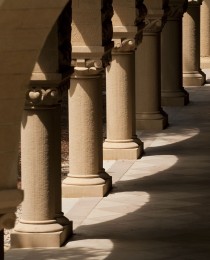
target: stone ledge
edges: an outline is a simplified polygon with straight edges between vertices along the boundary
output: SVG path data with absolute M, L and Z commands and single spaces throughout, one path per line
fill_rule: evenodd
M 11 235 L 11 248 L 23 248 L 52 247 L 60 247 L 65 243 L 68 241 L 72 234 L 72 222 L 70 222 L 70 224 L 63 227 L 63 231 L 56 232 L 42 233 L 26 233 L 18 232 L 14 231 Z
M 103 159 L 106 160 L 124 160 L 122 159 L 129 160 L 134 160 L 140 158 L 143 153 L 143 145 L 137 148 L 127 149 L 117 149 L 111 148 L 113 149 L 104 148 L 103 151 Z
M 165 129 L 168 125 L 168 121 L 167 117 L 163 117 L 159 119 L 140 119 L 136 120 L 136 128 L 140 130 L 155 130 L 157 131 Z
M 65 198 L 71 198 L 90 197 L 103 197 L 111 190 L 112 186 L 112 179 L 111 177 L 108 179 L 106 179 L 104 184 L 98 185 L 80 185 L 62 184 L 62 197 Z
M 183 73 L 183 85 L 186 86 L 200 86 L 204 85 L 206 79 L 205 78 L 205 74 L 203 73 L 196 72 L 198 73 Z
M 161 105 L 164 106 L 174 106 L 172 107 L 179 106 L 184 106 L 188 104 L 189 102 L 189 95 L 187 94 L 184 95 L 179 97 L 167 96 L 169 97 L 161 97 Z

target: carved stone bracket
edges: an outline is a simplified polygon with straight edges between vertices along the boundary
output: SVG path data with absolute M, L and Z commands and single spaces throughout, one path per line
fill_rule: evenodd
M 179 1 L 175 0 L 170 0 L 168 6 L 168 8 L 166 12 L 167 18 L 167 20 L 177 20 L 182 19 L 184 11 L 185 13 L 187 9 L 188 0 Z
M 202 5 L 203 0 L 188 0 L 188 4 L 191 5 Z
M 162 17 L 163 13 L 162 14 L 161 12 L 159 16 L 153 15 L 148 15 L 145 20 L 145 24 L 144 33 L 157 33 L 161 32 L 162 28 L 163 28 L 164 24 Z
M 136 45 L 138 45 L 142 42 L 143 34 L 143 30 L 145 26 L 145 20 L 147 13 L 147 9 L 145 5 L 142 3 L 145 1 L 141 0 L 136 0 L 136 16 L 135 25 L 137 26 L 138 30 L 135 37 L 136 43 Z
M 124 7 L 124 10 L 118 13 L 116 10 L 115 16 L 116 16 L 114 20 L 115 21 L 114 28 L 114 44 L 113 53 L 124 52 L 134 52 L 137 47 L 137 45 L 141 43 L 143 35 L 143 31 L 145 24 L 145 18 L 147 14 L 147 9 L 145 5 L 143 4 L 143 0 L 135 0 L 137 1 L 133 1 L 133 10 L 130 7 L 130 14 L 127 16 L 131 18 L 125 24 L 121 22 L 121 17 L 126 14 L 127 11 Z M 119 7 L 115 5 L 116 9 Z
M 94 60 L 87 59 L 75 59 L 77 60 L 72 60 L 72 65 L 74 68 L 74 72 L 72 75 L 72 77 L 85 76 L 83 77 L 94 76 L 99 75 L 103 70 L 103 64 L 102 60 L 98 59 Z
M 152 0 L 148 0 L 147 5 L 148 13 L 145 19 L 145 27 L 143 33 L 146 34 L 156 34 L 161 32 L 167 20 L 167 12 L 169 11 L 169 7 L 168 5 L 169 1 L 168 0 L 164 0 L 154 1 L 158 3 L 155 4 Z
M 113 52 L 133 52 L 136 48 L 136 46 L 135 39 L 118 39 L 120 40 L 116 40 L 115 39 L 114 44 L 115 42 Z
M 62 96 L 61 90 L 57 87 L 46 88 L 44 87 L 35 87 L 31 86 L 29 90 L 26 93 L 26 98 L 25 107 L 26 109 L 45 108 L 56 105 L 61 101 L 61 94 Z
M 113 34 L 112 19 L 113 13 L 112 0 L 103 0 L 101 1 L 95 1 L 95 5 L 93 1 L 92 1 L 91 5 L 93 5 L 92 11 L 88 12 L 86 20 L 82 18 L 81 13 L 82 12 L 79 7 L 86 6 L 85 1 L 78 2 L 74 0 L 74 5 L 77 2 L 77 8 L 73 10 L 72 43 L 72 58 L 71 67 L 79 67 L 74 69 L 73 76 L 77 75 L 82 74 L 87 76 L 97 74 L 101 71 L 101 66 L 106 67 L 110 63 L 111 59 L 111 50 L 113 46 L 112 38 Z M 97 26 L 97 30 L 92 31 L 97 22 L 101 26 Z M 86 29 L 85 33 L 82 31 L 85 27 Z M 96 66 L 93 64 L 96 63 Z M 89 25 L 87 28 L 87 24 Z

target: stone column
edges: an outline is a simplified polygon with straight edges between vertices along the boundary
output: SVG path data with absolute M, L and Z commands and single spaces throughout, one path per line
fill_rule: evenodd
M 106 88 L 107 120 L 107 137 L 103 145 L 104 159 L 110 159 L 114 160 L 119 159 L 137 159 L 142 155 L 143 149 L 143 143 L 137 138 L 136 133 L 135 124 L 132 123 L 135 122 L 135 97 L 135 50 L 137 46 L 135 38 L 137 33 L 137 28 L 134 24 L 137 19 L 136 14 L 136 1 L 127 2 L 122 6 L 120 5 L 121 1 L 115 0 L 113 3 L 114 10 L 113 23 L 113 32 L 114 30 L 113 38 L 115 45 L 112 51 L 112 61 L 106 69 Z M 141 23 L 144 17 L 141 12 Z
M 203 69 L 210 68 L 210 0 L 204 0 L 201 7 L 201 27 L 200 25 L 201 31 L 201 36 L 200 34 L 201 39 L 200 44 L 201 42 L 201 68 Z
M 164 1 L 156 1 L 148 0 L 144 2 L 148 10 L 148 14 L 145 20 L 146 25 L 143 31 L 143 40 L 140 46 L 136 52 L 136 119 L 136 123 L 137 129 L 160 130 L 165 128 L 168 124 L 167 115 L 161 108 L 161 72 L 160 68 L 161 64 L 160 55 L 161 48 L 160 47 L 160 35 L 163 25 L 163 21 L 164 11 L 162 7 Z
M 22 187 L 24 191 L 24 200 L 22 206 L 22 213 L 20 223 L 15 227 L 15 231 L 12 235 L 11 240 L 12 247 L 60 247 L 72 233 L 72 224 L 68 219 L 64 217 L 61 208 L 61 169 L 60 116 L 61 89 L 58 87 L 61 81 L 61 75 L 57 73 L 58 65 L 57 40 L 57 28 L 54 27 L 47 40 L 43 48 L 33 72 L 30 85 L 26 95 L 26 100 L 25 107 L 22 118 L 21 135 L 21 175 Z
M 100 175 L 100 153 L 99 149 L 101 149 L 100 143 L 102 140 L 100 133 L 101 129 L 101 120 L 102 116 L 99 112 L 100 99 L 101 97 L 102 91 L 100 83 L 100 75 L 93 69 L 85 70 L 85 66 L 83 67 L 75 67 L 75 72 L 71 78 L 71 84 L 69 92 L 69 173 L 67 178 L 63 182 L 63 197 L 70 197 L 95 196 L 102 196 L 106 194 L 110 188 L 110 184 L 109 181 L 105 181 Z M 79 136 L 78 133 L 82 133 Z
M 104 50 L 108 51 L 112 35 L 112 26 L 111 21 L 112 11 L 112 1 L 84 0 L 85 1 L 72 0 L 73 14 L 72 33 L 72 50 L 74 73 L 71 77 L 69 93 L 69 173 L 67 177 L 63 182 L 62 189 L 63 197 L 104 196 L 111 188 L 111 177 L 103 171 L 102 156 L 102 122 L 101 105 L 102 91 L 101 84 L 102 58 L 104 54 Z
M 205 82 L 205 74 L 201 71 L 200 66 L 200 7 L 202 3 L 202 0 L 188 0 L 188 6 L 187 11 L 184 15 L 183 22 L 183 86 L 202 86 Z
M 188 104 L 189 100 L 189 95 L 187 91 L 183 88 L 182 71 L 182 20 L 183 14 L 187 6 L 187 0 L 181 0 L 177 2 L 177 0 L 169 0 L 169 7 L 167 13 L 167 21 L 165 25 L 161 34 L 161 102 L 162 106 L 182 106 Z
M 0 259 L 4 260 L 4 230 L 2 230 L 4 229 L 0 230 Z
M 22 187 L 24 191 L 24 200 L 22 206 L 22 213 L 20 222 L 15 228 L 16 232 L 12 234 L 12 247 L 35 247 L 56 246 L 60 246 L 60 237 L 64 228 L 55 221 L 55 195 L 53 175 L 54 157 L 54 124 L 56 108 L 50 103 L 57 98 L 58 94 L 57 90 L 52 88 L 47 89 L 43 88 L 41 89 L 31 88 L 27 94 L 28 103 L 23 112 L 21 134 L 21 156 L 22 168 L 21 172 L 22 182 Z M 41 106 L 34 105 L 37 103 L 41 102 Z

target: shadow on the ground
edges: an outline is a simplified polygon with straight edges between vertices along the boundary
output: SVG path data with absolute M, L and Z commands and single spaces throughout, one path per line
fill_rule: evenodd
M 190 136 L 187 139 L 167 145 L 148 147 L 145 154 L 148 157 L 158 155 L 173 155 L 177 157 L 177 162 L 171 167 L 163 171 L 157 171 L 156 174 L 133 180 L 121 181 L 117 182 L 112 193 L 128 193 L 143 192 L 149 194 L 149 200 L 144 206 L 133 212 L 116 219 L 92 225 L 82 225 L 75 230 L 75 234 L 68 246 L 59 250 L 55 249 L 41 250 L 43 249 L 30 250 L 30 259 L 35 252 L 39 252 L 39 260 L 45 259 L 50 260 L 56 259 L 65 260 L 70 259 L 81 260 L 100 259 L 113 260 L 117 259 L 122 260 L 136 259 L 141 260 L 169 260 L 173 259 L 182 260 L 206 260 L 210 259 L 210 161 L 210 111 L 206 111 L 206 105 L 207 100 L 202 101 L 198 98 L 196 102 L 192 102 L 187 108 L 177 109 L 178 115 L 171 121 L 171 128 L 168 129 L 168 136 L 172 135 L 173 125 L 183 126 L 179 133 L 186 136 L 190 129 L 199 129 L 198 134 Z M 199 106 L 199 110 L 191 112 L 192 106 Z M 80 247 L 81 243 L 77 245 L 82 239 L 85 247 Z M 19 257 L 17 252 L 16 260 L 24 259 Z M 5 260 L 13 260 L 8 255 Z M 187 116 L 182 114 L 188 112 Z M 188 119 L 194 117 L 189 121 Z M 91 240 L 90 244 L 87 242 Z

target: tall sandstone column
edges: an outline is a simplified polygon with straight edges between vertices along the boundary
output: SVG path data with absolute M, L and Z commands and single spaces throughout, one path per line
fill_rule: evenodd
M 25 107 L 22 118 L 21 135 L 21 175 L 22 187 L 24 190 L 24 200 L 22 206 L 22 213 L 20 223 L 16 226 L 11 238 L 11 243 L 12 247 L 58 247 L 62 245 L 72 233 L 72 224 L 68 219 L 64 217 L 61 208 L 61 166 L 60 111 L 61 91 L 58 87 L 61 81 L 61 75 L 57 73 L 58 69 L 58 56 L 57 27 L 55 26 L 49 35 L 41 52 L 33 72 L 30 85 L 26 95 L 26 100 Z
M 102 160 L 103 159 L 102 152 L 103 135 L 102 134 L 102 101 L 101 103 L 102 94 L 101 73 L 103 69 L 102 56 L 105 63 L 110 61 L 104 55 L 104 49 L 108 53 L 110 43 L 111 45 L 112 29 L 111 18 L 113 14 L 112 1 L 84 0 L 85 1 L 72 0 L 73 11 L 72 36 L 72 51 L 74 72 L 71 78 L 69 93 L 69 173 L 67 177 L 63 182 L 62 189 L 64 197 L 104 196 L 111 188 L 111 177 L 103 171 Z
M 187 91 L 183 88 L 182 71 L 182 20 L 183 14 L 186 10 L 188 1 L 186 0 L 170 0 L 168 9 L 167 14 L 167 21 L 165 25 L 161 34 L 161 102 L 162 106 L 182 106 L 188 104 L 189 100 L 189 95 Z
M 202 86 L 205 82 L 205 75 L 202 71 L 200 67 L 200 7 L 202 3 L 202 0 L 188 0 L 188 6 L 187 11 L 184 15 L 183 22 L 183 86 Z
M 113 3 L 114 10 L 113 23 L 113 35 L 114 47 L 112 51 L 112 61 L 106 69 L 106 73 L 107 121 L 107 137 L 104 143 L 104 159 L 137 159 L 142 155 L 143 149 L 143 143 L 136 137 L 135 120 L 135 50 L 137 46 L 137 42 L 141 36 L 141 31 L 138 32 L 135 22 L 138 24 L 141 29 L 144 17 L 146 14 L 146 9 L 142 3 L 144 1 L 138 1 L 137 8 L 136 7 L 136 1 L 124 1 L 121 6 L 122 1 L 118 0 L 114 0 Z M 138 18 L 136 15 L 138 12 Z
M 146 0 L 144 2 L 148 10 L 148 14 L 145 20 L 146 25 L 143 31 L 143 40 L 140 46 L 136 52 L 136 94 L 136 123 L 137 129 L 141 129 L 158 130 L 163 129 L 168 125 L 167 114 L 161 109 L 161 72 L 160 65 L 161 67 L 160 52 L 161 51 L 160 44 L 160 36 L 162 28 L 164 24 L 163 19 L 164 15 L 164 11 L 163 6 L 166 1 L 158 0 L 159 1 Z
M 201 27 L 200 25 L 201 31 L 201 36 L 200 34 L 201 39 L 200 44 L 201 42 L 201 68 L 203 69 L 210 68 L 210 0 L 204 0 L 201 7 Z

